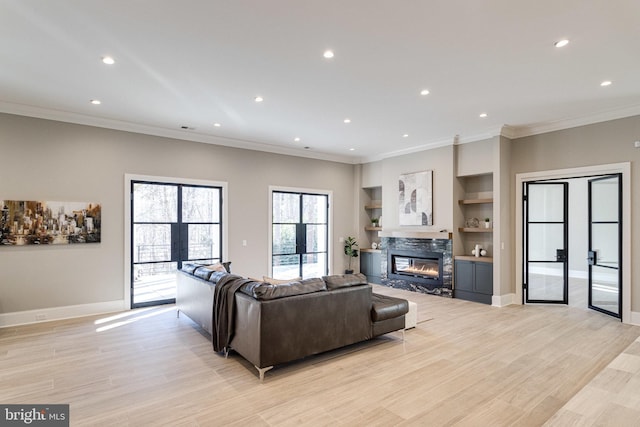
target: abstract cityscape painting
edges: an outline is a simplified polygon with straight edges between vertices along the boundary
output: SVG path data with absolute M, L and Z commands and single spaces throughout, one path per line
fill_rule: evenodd
M 15 245 L 64 244 L 89 243 L 99 243 L 101 236 L 101 205 L 97 203 L 71 202 L 0 200 L 0 245 Z
M 433 225 L 433 198 L 432 171 L 424 171 L 415 173 L 401 174 L 399 178 L 399 225 Z

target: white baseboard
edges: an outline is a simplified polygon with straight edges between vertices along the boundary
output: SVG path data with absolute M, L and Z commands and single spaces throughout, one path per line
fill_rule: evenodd
M 117 300 L 105 302 L 69 306 L 57 307 L 8 313 L 0 313 L 0 328 L 65 319 L 121 311 L 128 309 L 125 305 L 125 300 Z
M 492 296 L 492 306 L 498 307 L 502 307 L 513 304 L 515 303 L 515 299 L 516 297 L 515 293 L 509 293 L 511 294 L 507 294 L 496 296 Z
M 630 319 L 626 322 L 624 323 L 640 326 L 640 312 L 635 312 L 631 311 Z

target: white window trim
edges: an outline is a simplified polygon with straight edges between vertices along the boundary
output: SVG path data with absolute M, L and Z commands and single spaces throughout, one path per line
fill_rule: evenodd
M 124 288 L 124 301 L 125 309 L 131 310 L 131 257 L 130 253 L 131 239 L 131 181 L 144 181 L 173 184 L 196 185 L 219 187 L 222 189 L 222 235 L 223 241 L 222 248 L 222 252 L 225 257 L 229 258 L 228 247 L 228 182 L 169 177 L 131 174 L 125 174 L 124 185 Z
M 328 271 L 330 275 L 333 270 L 333 253 L 332 249 L 333 233 L 333 203 L 332 199 L 333 195 L 333 191 L 329 190 L 316 189 L 292 187 L 273 186 L 269 186 L 268 199 L 269 218 L 268 243 L 268 266 L 269 276 L 273 277 L 272 235 L 273 225 L 273 206 L 272 204 L 274 192 L 287 192 L 304 193 L 322 195 L 326 195 L 328 198 L 328 232 L 327 253 Z

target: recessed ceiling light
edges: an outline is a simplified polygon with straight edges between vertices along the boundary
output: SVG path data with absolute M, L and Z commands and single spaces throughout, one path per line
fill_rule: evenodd
M 486 113 L 482 113 L 478 115 L 480 116 L 478 117 L 483 118 L 485 118 L 489 115 Z
M 255 102 L 259 103 L 264 101 L 263 97 L 259 96 L 257 96 L 254 98 Z
M 344 121 L 344 123 L 349 124 L 347 123 L 351 123 L 351 119 L 347 118 L 345 118 Z
M 603 81 L 600 85 L 604 87 L 607 86 L 611 85 L 612 83 L 612 81 L 610 81 L 606 80 L 608 81 Z
M 299 137 L 295 137 L 294 140 L 296 142 L 300 142 L 301 139 Z
M 330 59 L 334 57 L 334 52 L 331 50 L 327 50 L 323 53 L 323 57 L 327 59 Z
M 569 40 L 567 39 L 563 39 L 554 43 L 554 46 L 559 48 L 562 47 L 566 46 L 569 42 Z
M 102 61 L 104 64 L 111 65 L 115 64 L 115 61 L 113 57 L 109 56 L 104 56 L 103 58 L 102 56 Z
M 402 137 L 404 138 L 408 138 L 409 136 L 409 134 L 403 134 Z
M 214 123 L 213 126 L 216 127 L 221 127 L 221 124 L 219 123 Z
M 355 148 L 350 148 L 349 151 L 355 151 Z
M 101 101 L 97 99 L 93 99 L 89 102 L 91 102 L 91 104 L 96 105 L 100 105 L 101 103 Z
M 429 90 L 425 89 L 424 89 L 422 91 L 421 89 L 420 95 L 423 95 L 424 96 L 429 94 L 430 93 Z

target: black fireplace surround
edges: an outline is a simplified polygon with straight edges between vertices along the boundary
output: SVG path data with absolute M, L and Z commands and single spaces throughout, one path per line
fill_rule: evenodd
M 381 262 L 381 284 L 389 287 L 430 294 L 446 297 L 452 297 L 452 277 L 453 269 L 452 242 L 451 238 L 388 237 L 383 236 L 381 240 L 382 245 Z M 437 262 L 437 273 L 420 271 L 428 269 L 427 265 Z
M 436 286 L 442 286 L 443 282 L 443 254 L 435 252 L 422 252 L 408 251 L 388 250 L 387 261 L 389 267 L 388 276 L 391 279 L 408 280 L 412 282 Z

